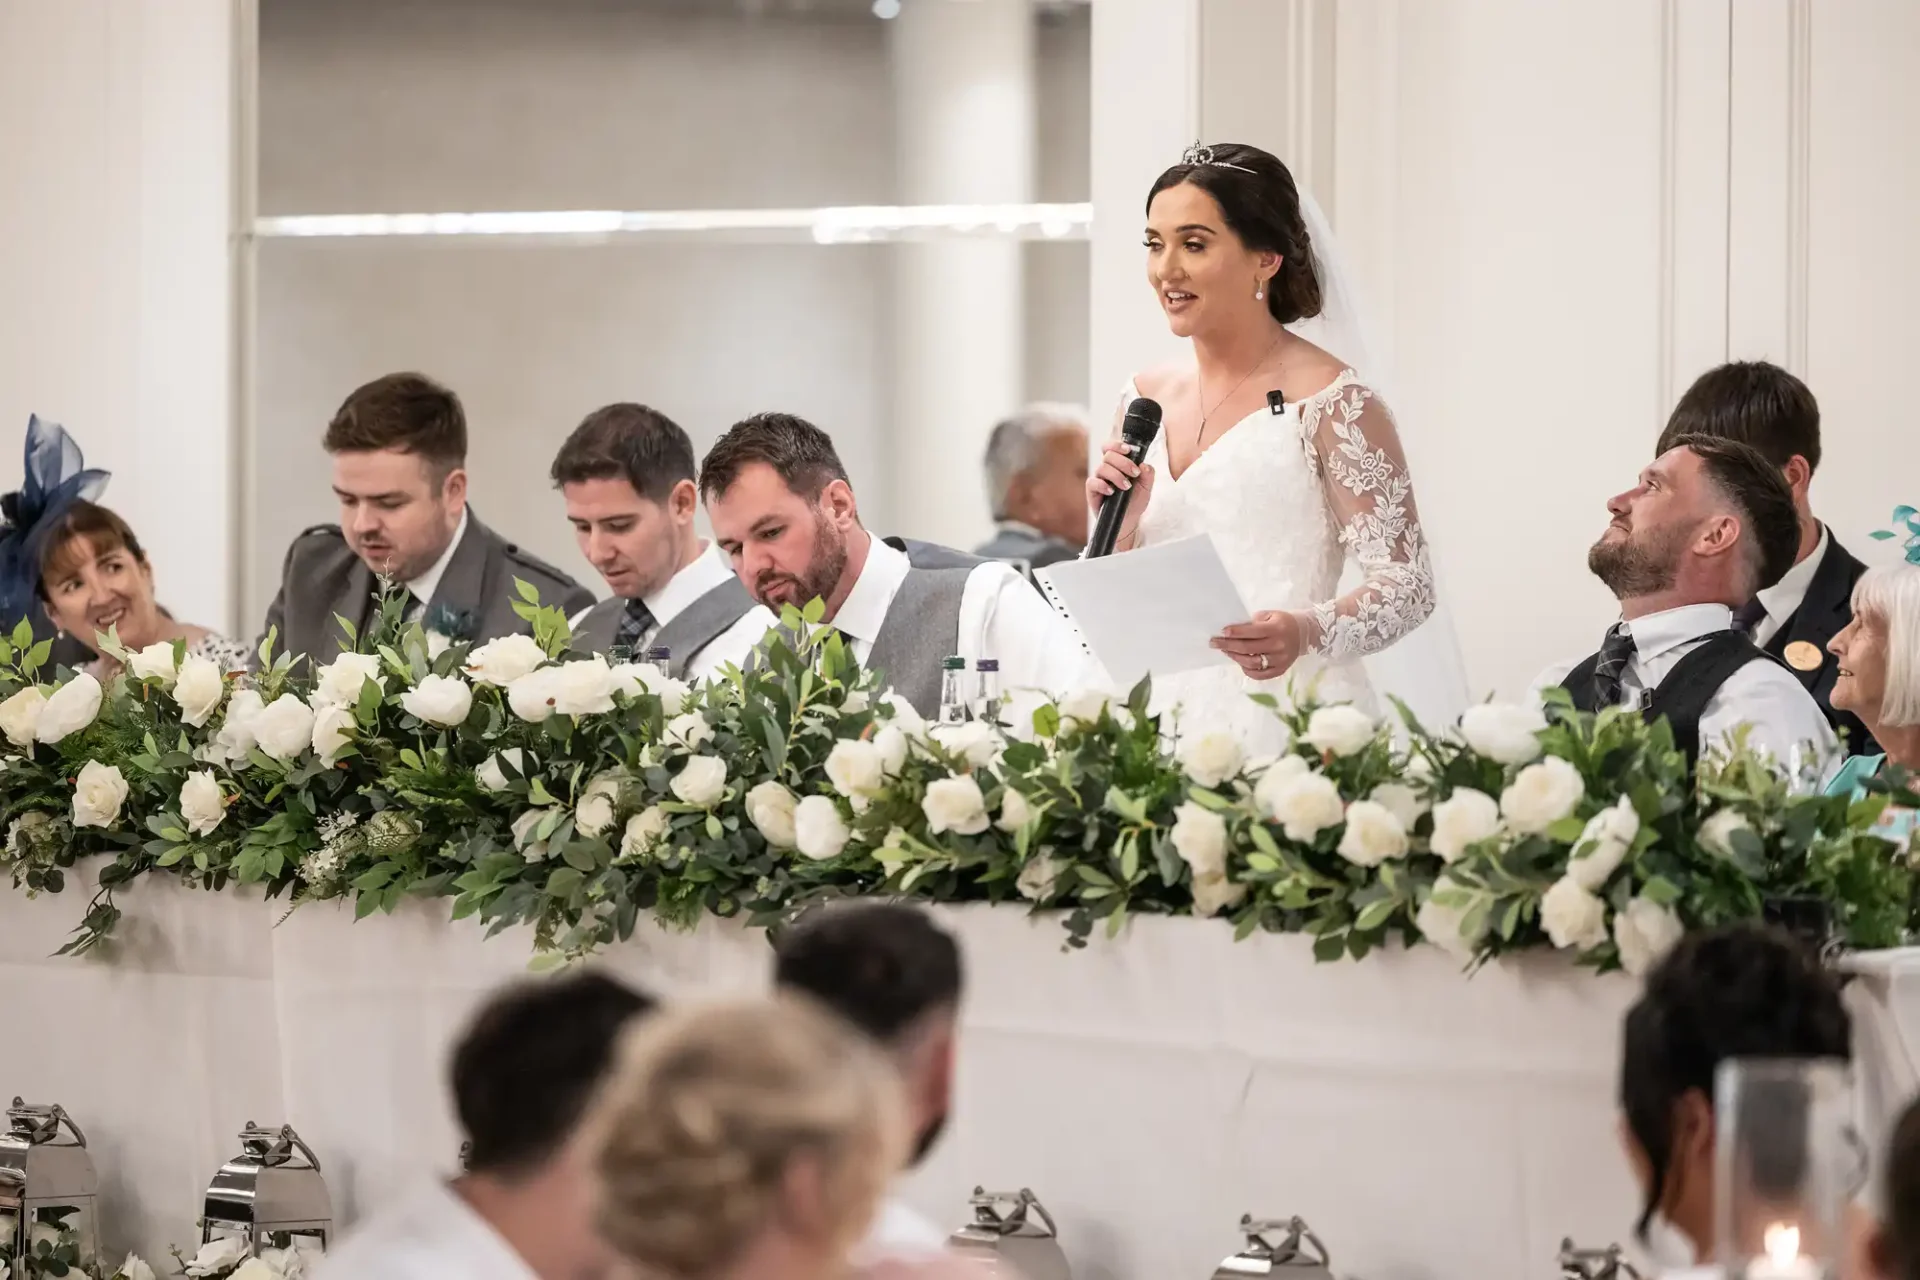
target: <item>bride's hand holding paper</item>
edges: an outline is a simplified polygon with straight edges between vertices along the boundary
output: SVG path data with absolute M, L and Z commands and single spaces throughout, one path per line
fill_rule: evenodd
M 1226 654 L 1253 680 L 1270 680 L 1284 675 L 1297 661 L 1304 649 L 1304 638 L 1298 617 L 1290 612 L 1266 610 L 1255 613 L 1249 622 L 1227 627 L 1210 641 L 1212 647 Z

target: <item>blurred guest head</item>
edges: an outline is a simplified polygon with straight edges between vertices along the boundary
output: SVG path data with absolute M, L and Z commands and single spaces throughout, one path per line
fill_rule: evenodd
M 901 903 L 865 903 L 821 908 L 782 935 L 776 945 L 776 983 L 780 988 L 808 993 L 882 1044 L 896 1061 L 905 1082 L 914 1137 L 916 1163 L 929 1152 L 945 1126 L 951 1106 L 957 1021 L 963 982 L 961 958 L 956 940 L 925 911 Z
M 777 612 L 786 604 L 800 606 L 818 597 L 835 609 L 857 575 L 856 549 L 864 561 L 865 536 L 846 471 L 825 431 L 789 413 L 765 413 L 735 424 L 717 441 L 702 463 L 699 482 L 716 538 L 743 584 L 757 601 Z
M 332 458 L 334 490 L 340 504 L 341 527 L 350 547 L 371 570 L 404 582 L 420 577 L 438 561 L 452 542 L 466 508 L 466 422 L 459 398 L 449 389 L 418 373 L 395 373 L 366 384 L 349 395 L 328 425 L 323 444 Z
M 1904 563 L 1869 570 L 1854 587 L 1851 621 L 1827 646 L 1838 661 L 1838 675 L 1832 691 L 1833 706 L 1856 714 L 1895 761 L 1910 768 L 1920 766 L 1920 678 L 1920 565 Z
M 1716 603 L 1737 606 L 1780 579 L 1796 560 L 1800 532 L 1789 489 L 1780 472 L 1753 448 L 1733 441 L 1683 436 L 1642 471 L 1636 487 L 1608 501 L 1612 522 L 1589 552 L 1589 568 L 1621 599 L 1627 618 L 1688 604 Z
M 581 551 L 618 597 L 633 598 L 657 595 L 698 554 L 701 545 L 693 527 L 698 501 L 693 447 L 685 432 L 664 414 L 639 404 L 618 403 L 593 411 L 574 431 L 560 449 L 550 472 L 554 483 L 562 491 Z
M 1655 1231 L 1680 1233 L 1696 1259 L 1711 1260 L 1714 1248 L 1715 1072 L 1722 1061 L 1739 1058 L 1850 1058 L 1850 1023 L 1837 986 L 1802 943 L 1782 933 L 1748 924 L 1688 935 L 1648 975 L 1642 994 L 1625 1019 L 1620 1076 L 1621 1138 L 1644 1201 L 1638 1231 L 1643 1242 Z
M 1920 1097 L 1909 1103 L 1895 1125 L 1887 1150 L 1883 1201 L 1884 1217 L 1870 1251 L 1873 1270 L 1884 1280 L 1920 1280 Z
M 1186 337 L 1278 322 L 1284 325 L 1321 314 L 1322 298 L 1299 193 L 1293 176 L 1281 160 L 1256 146 L 1230 143 L 1192 149 L 1181 163 L 1168 168 L 1153 184 L 1147 202 L 1147 274 L 1175 335 Z
M 627 1041 L 589 1133 L 603 1186 L 599 1223 L 606 1238 L 642 1275 L 683 1280 L 818 1280 L 839 1277 L 906 1151 L 906 1126 L 897 1073 L 866 1037 L 804 999 L 673 1010 L 647 1020 Z
M 97 636 L 115 628 L 122 645 L 131 651 L 159 641 L 171 623 L 156 602 L 153 569 L 136 535 L 120 515 L 85 499 L 74 501 L 54 523 L 39 549 L 39 589 L 51 620 L 60 629 L 94 649 Z
M 654 1006 L 649 998 L 600 972 L 588 972 L 516 984 L 490 1000 L 472 1022 L 456 1050 L 451 1071 L 455 1109 L 470 1144 L 466 1174 L 457 1185 L 462 1198 L 504 1238 L 542 1280 L 587 1280 L 612 1274 L 616 1259 L 593 1228 L 594 1195 L 591 1161 L 575 1139 L 591 1099 L 613 1065 L 622 1031 Z
M 990 435 L 984 461 L 989 502 L 996 522 L 1016 521 L 1076 547 L 1085 544 L 1089 532 L 1085 488 L 1089 464 L 1089 432 L 1084 412 L 1072 405 L 1036 403 L 998 424 Z
M 1742 361 L 1722 365 L 1701 374 L 1676 404 L 1656 449 L 1656 456 L 1668 452 L 1682 437 L 1695 436 L 1734 441 L 1752 447 L 1784 474 L 1803 522 L 1812 524 L 1808 489 L 1821 460 L 1820 416 L 1817 402 L 1806 384 L 1784 369 L 1765 361 Z

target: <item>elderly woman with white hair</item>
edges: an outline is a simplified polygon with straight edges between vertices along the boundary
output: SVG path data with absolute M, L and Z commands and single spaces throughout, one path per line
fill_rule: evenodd
M 1920 772 L 1920 562 L 1871 569 L 1857 582 L 1852 599 L 1853 619 L 1827 646 L 1840 665 L 1832 694 L 1833 706 L 1855 713 L 1884 750 L 1883 755 L 1857 755 L 1848 759 L 1829 785 L 1829 794 L 1860 793 L 1862 784 L 1889 764 Z M 1916 827 L 1916 814 L 1909 809 L 1889 810 L 1881 824 L 1897 840 L 1910 839 Z

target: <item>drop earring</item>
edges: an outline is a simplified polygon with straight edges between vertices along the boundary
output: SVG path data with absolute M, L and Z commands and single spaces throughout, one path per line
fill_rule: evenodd
M 1264 289 L 1262 284 L 1257 282 L 1254 296 L 1256 300 L 1264 300 Z

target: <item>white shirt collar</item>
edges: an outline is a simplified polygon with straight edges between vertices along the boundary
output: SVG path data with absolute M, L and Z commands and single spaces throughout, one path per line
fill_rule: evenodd
M 1827 552 L 1830 542 L 1828 530 L 1822 524 L 1820 538 L 1813 551 L 1789 569 L 1775 585 L 1758 591 L 1756 596 L 1765 608 L 1770 619 L 1783 622 L 1793 614 L 1803 602 L 1811 582 Z
M 406 582 L 409 592 L 424 605 L 432 603 L 434 594 L 467 530 L 469 522 L 469 512 L 463 507 L 462 515 L 452 538 L 438 560 L 419 576 Z
M 869 535 L 867 558 L 858 579 L 830 623 L 850 638 L 871 644 L 876 641 L 891 604 L 909 571 L 910 565 L 906 555 L 887 544 L 878 537 Z
M 1672 649 L 1718 631 L 1730 629 L 1732 622 L 1732 610 L 1723 604 L 1700 604 L 1679 607 L 1643 616 L 1625 624 L 1635 642 L 1635 654 L 1641 660 L 1650 661 Z
M 693 561 L 676 572 L 664 587 L 655 593 L 641 597 L 657 624 L 663 626 L 709 591 L 735 575 L 714 544 L 703 542 L 700 552 Z

